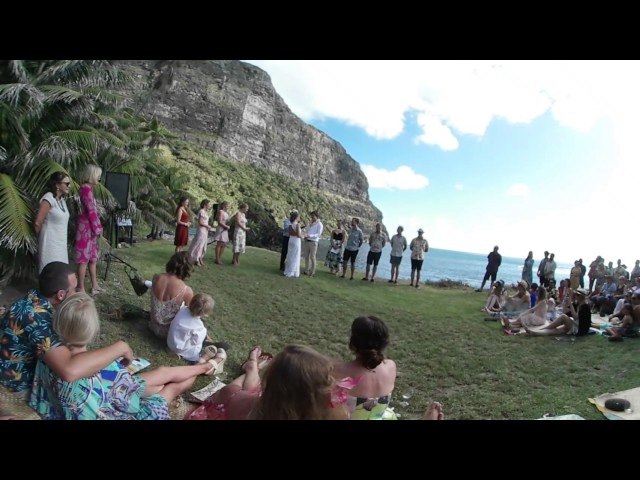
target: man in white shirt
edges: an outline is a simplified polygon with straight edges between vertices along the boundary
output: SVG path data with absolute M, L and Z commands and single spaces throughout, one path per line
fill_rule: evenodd
M 323 225 L 319 218 L 317 211 L 314 211 L 310 213 L 311 221 L 306 228 L 306 236 L 302 242 L 302 256 L 304 257 L 305 263 L 304 273 L 310 277 L 314 276 L 316 268 L 316 257 L 319 239 L 320 239 L 323 232 Z
M 429 246 L 427 240 L 423 236 L 424 231 L 421 227 L 418 231 L 418 236 L 412 240 L 410 244 L 411 256 L 411 281 L 410 286 L 414 286 L 414 276 L 415 278 L 415 288 L 419 288 L 420 278 L 420 274 L 424 259 L 424 255 L 428 250 Z
M 402 235 L 403 229 L 402 225 L 397 227 L 397 234 L 392 237 L 390 242 L 391 246 L 390 262 L 391 264 L 391 279 L 387 282 L 397 284 L 399 269 L 403 254 L 407 247 L 407 239 Z
M 297 209 L 292 209 L 288 217 L 285 218 L 283 228 L 282 247 L 281 251 L 280 266 L 280 271 L 284 271 L 285 262 L 288 253 L 289 235 L 289 227 L 291 224 L 290 218 L 293 213 L 298 213 Z

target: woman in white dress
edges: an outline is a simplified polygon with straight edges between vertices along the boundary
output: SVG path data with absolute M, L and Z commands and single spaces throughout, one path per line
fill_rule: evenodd
M 201 202 L 197 217 L 197 229 L 189 249 L 189 253 L 195 265 L 200 266 L 204 266 L 203 258 L 206 252 L 209 232 L 212 228 L 209 224 L 209 215 L 208 213 L 211 208 L 211 201 L 206 199 Z
M 241 203 L 238 211 L 235 216 L 234 224 L 233 243 L 233 250 L 232 265 L 236 266 L 239 265 L 239 260 L 240 254 L 245 253 L 246 245 L 246 237 L 247 233 L 245 233 L 251 229 L 247 225 L 246 213 L 248 212 L 249 208 L 247 203 Z
M 229 203 L 225 201 L 221 203 L 216 216 L 217 225 L 215 235 L 216 244 L 215 253 L 215 264 L 222 264 L 221 260 L 224 249 L 227 243 L 229 243 L 229 231 L 230 227 L 227 223 L 229 216 L 227 211 Z
M 300 277 L 300 271 L 301 245 L 301 239 L 303 235 L 300 223 L 300 214 L 297 212 L 293 212 L 290 218 L 291 224 L 289 227 L 289 243 L 287 256 L 285 266 L 284 275 L 287 277 Z
M 71 183 L 69 176 L 62 172 L 52 174 L 48 183 L 48 190 L 41 199 L 34 225 L 35 232 L 38 236 L 38 269 L 39 273 L 49 262 L 58 261 L 69 264 L 68 256 L 67 237 L 69 213 L 64 197 L 69 194 Z

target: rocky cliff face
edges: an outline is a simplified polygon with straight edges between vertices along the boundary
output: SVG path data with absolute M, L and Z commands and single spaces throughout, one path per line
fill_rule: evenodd
M 340 144 L 294 115 L 275 90 L 267 73 L 257 67 L 240 61 L 196 60 L 180 61 L 173 65 L 172 79 L 163 91 L 156 91 L 145 101 L 151 85 L 158 80 L 157 60 L 119 61 L 135 77 L 133 107 L 142 109 L 141 114 L 155 115 L 172 130 L 182 135 L 184 139 L 204 147 L 220 158 L 256 165 L 314 187 L 322 191 L 336 194 L 352 206 L 352 212 L 346 215 L 360 215 L 371 225 L 382 218 L 381 213 L 369 200 L 367 179 L 357 163 Z

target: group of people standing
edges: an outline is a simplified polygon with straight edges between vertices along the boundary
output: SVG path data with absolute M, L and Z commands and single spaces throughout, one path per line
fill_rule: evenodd
M 249 209 L 247 203 L 241 203 L 236 214 L 231 219 L 228 210 L 229 204 L 226 200 L 216 205 L 215 219 L 217 223 L 214 236 L 216 243 L 214 264 L 222 264 L 222 255 L 227 244 L 232 243 L 233 247 L 232 265 L 239 265 L 240 255 L 245 253 L 246 247 L 247 232 L 251 230 L 247 223 L 246 215 Z M 210 222 L 210 212 L 214 205 L 210 200 L 204 199 L 200 204 L 196 217 L 196 231 L 188 251 L 196 266 L 204 266 L 204 258 L 209 240 L 209 233 L 214 229 Z M 189 242 L 189 231 L 191 215 L 189 211 L 189 199 L 181 196 L 175 213 L 176 227 L 174 238 L 175 252 L 182 252 Z
M 300 256 L 305 258 L 304 274 L 313 277 L 316 272 L 318 242 L 322 235 L 324 227 L 316 211 L 310 213 L 310 221 L 308 225 L 302 225 L 299 211 L 293 209 L 288 217 L 284 220 L 280 261 L 280 269 L 286 277 L 300 277 Z M 369 251 L 367 255 L 365 275 L 361 280 L 374 282 L 382 251 L 387 243 L 391 244 L 390 262 L 391 266 L 391 276 L 389 283 L 397 284 L 399 269 L 404 252 L 409 246 L 411 250 L 411 281 L 410 286 L 418 288 L 420 284 L 420 276 L 425 254 L 429 248 L 423 229 L 418 229 L 418 236 L 409 243 L 403 235 L 403 227 L 399 226 L 395 235 L 389 240 L 382 230 L 382 224 L 376 223 L 374 231 L 368 237 Z M 360 218 L 352 217 L 349 230 L 345 229 L 345 223 L 341 220 L 337 220 L 335 228 L 331 231 L 329 239 L 330 244 L 326 255 L 324 264 L 329 268 L 329 273 L 344 278 L 350 273 L 349 279 L 353 281 L 355 273 L 355 263 L 365 238 L 360 226 Z

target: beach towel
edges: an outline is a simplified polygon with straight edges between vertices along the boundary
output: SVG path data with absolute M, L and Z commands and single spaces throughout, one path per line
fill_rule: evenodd
M 606 393 L 594 398 L 589 398 L 588 401 L 596 407 L 607 419 L 614 420 L 640 420 L 640 387 L 614 393 Z M 632 411 L 630 413 L 613 411 L 606 408 L 604 405 L 607 400 L 612 398 L 619 398 L 628 400 L 630 402 Z

